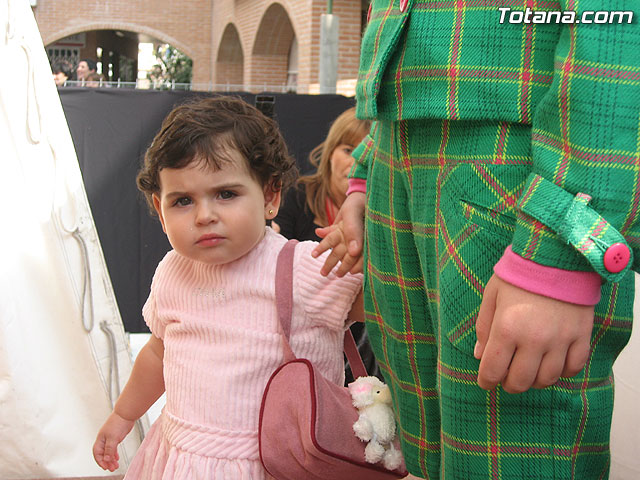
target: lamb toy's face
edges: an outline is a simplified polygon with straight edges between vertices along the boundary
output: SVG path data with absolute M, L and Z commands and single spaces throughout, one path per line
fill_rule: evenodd
M 354 406 L 360 408 L 378 403 L 391 404 L 391 397 L 389 389 L 385 384 L 375 377 L 359 377 L 359 378 L 348 386 L 348 387 L 353 399 Z
M 384 387 L 380 388 L 374 388 L 372 394 L 374 403 L 378 403 L 391 404 L 391 397 L 389 388 L 385 385 Z

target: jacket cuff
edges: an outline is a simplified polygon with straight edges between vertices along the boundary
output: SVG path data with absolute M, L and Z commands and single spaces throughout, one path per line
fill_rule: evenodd
M 358 178 L 348 178 L 348 188 L 346 193 L 347 197 L 350 194 L 355 192 L 366 193 L 366 180 Z
M 508 246 L 503 255 L 494 268 L 495 274 L 501 279 L 511 284 L 530 292 L 574 304 L 583 305 L 594 305 L 599 302 L 601 294 L 601 276 L 594 272 L 588 272 L 565 270 L 538 264 L 530 260 L 525 259 L 513 252 L 512 247 Z
M 633 254 L 622 234 L 590 205 L 591 198 L 588 194 L 579 192 L 574 195 L 539 175 L 531 173 L 518 203 L 518 220 L 512 244 L 514 252 L 524 258 L 536 263 L 570 270 L 595 271 L 608 282 L 618 282 L 628 273 L 633 263 Z
M 354 164 L 349 174 L 349 178 L 357 178 L 366 180 L 368 173 L 368 167 L 370 158 L 373 154 L 374 141 L 372 136 L 373 132 L 376 127 L 376 122 L 373 122 L 371 129 L 371 133 L 364 137 L 360 144 L 356 146 L 356 147 L 352 153 L 352 156 L 355 160 Z

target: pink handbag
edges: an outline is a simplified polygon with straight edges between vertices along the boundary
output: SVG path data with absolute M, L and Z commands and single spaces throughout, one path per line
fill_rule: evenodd
M 408 473 L 403 470 L 390 471 L 378 464 L 372 464 L 365 461 L 365 444 L 356 437 L 353 427 L 359 416 L 348 390 L 325 379 L 308 360 L 296 357 L 289 344 L 292 304 L 292 264 L 296 240 L 290 240 L 279 253 L 276 274 L 276 297 L 285 353 L 284 363 L 273 373 L 264 391 L 260 413 L 259 436 L 259 448 L 261 461 L 267 472 L 277 480 L 382 480 L 404 478 Z M 349 329 L 345 334 L 344 350 L 355 377 L 368 375 Z

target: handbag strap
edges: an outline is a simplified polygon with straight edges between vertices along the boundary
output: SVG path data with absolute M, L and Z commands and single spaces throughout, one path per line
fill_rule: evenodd
M 354 380 L 356 378 L 369 376 L 365 366 L 350 328 L 345 331 L 343 349 L 349 363 Z
M 292 291 L 293 289 L 293 264 L 295 245 L 299 242 L 293 238 L 286 243 L 279 253 L 276 266 L 275 287 L 276 305 L 280 331 L 282 335 L 283 345 L 285 353 L 284 358 L 286 362 L 297 359 L 289 344 L 293 299 Z
M 290 361 L 297 358 L 290 347 L 289 341 L 291 329 L 291 322 L 293 303 L 293 263 L 295 247 L 298 242 L 295 238 L 287 242 L 279 253 L 276 266 L 276 280 L 275 285 L 276 305 L 281 333 L 283 336 L 283 344 L 285 352 L 285 361 Z M 368 375 L 350 328 L 345 331 L 343 349 L 351 368 L 354 378 Z

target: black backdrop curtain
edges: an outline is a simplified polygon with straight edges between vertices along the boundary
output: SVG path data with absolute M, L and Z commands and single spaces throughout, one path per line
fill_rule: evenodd
M 172 107 L 196 95 L 215 95 L 197 92 L 154 91 L 78 88 L 59 89 L 60 96 L 77 154 L 88 198 L 125 328 L 129 332 L 148 332 L 140 312 L 147 297 L 155 267 L 170 247 L 156 217 L 150 215 L 145 202 L 135 185 L 135 178 L 145 152 L 159 128 L 162 121 Z M 354 105 L 354 99 L 335 95 L 312 95 L 266 94 L 275 97 L 274 113 L 291 152 L 303 173 L 309 172 L 308 153 L 325 138 L 331 123 L 341 112 Z M 247 93 L 233 94 L 254 105 L 255 95 Z

